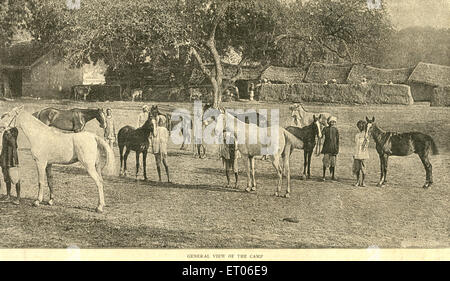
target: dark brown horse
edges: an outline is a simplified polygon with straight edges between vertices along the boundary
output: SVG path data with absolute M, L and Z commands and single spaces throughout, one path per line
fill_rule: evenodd
M 316 137 L 321 140 L 322 136 L 321 125 L 320 121 L 322 120 L 322 116 L 320 114 L 317 118 L 314 114 L 313 117 L 313 122 L 307 126 L 302 128 L 294 126 L 289 126 L 285 128 L 285 129 L 303 142 L 304 158 L 304 168 L 303 172 L 302 179 L 306 176 L 308 180 L 310 177 L 310 173 L 311 157 L 313 153 L 314 149 L 316 145 Z
M 72 93 L 74 100 L 79 100 L 83 99 L 85 102 L 87 97 L 91 92 L 92 90 L 90 86 L 84 85 L 76 85 L 72 87 Z
M 128 156 L 131 151 L 135 151 L 136 155 L 136 180 L 138 175 L 139 169 L 139 156 L 142 152 L 143 156 L 143 169 L 144 179 L 147 180 L 146 169 L 146 163 L 147 153 L 149 146 L 149 138 L 150 134 L 154 134 L 154 127 L 149 114 L 148 120 L 141 127 L 136 129 L 131 126 L 125 126 L 120 129 L 118 133 L 118 143 L 120 155 L 120 175 L 126 176 L 127 167 L 126 164 Z M 124 154 L 124 149 L 126 150 Z
M 49 126 L 55 127 L 62 130 L 68 131 L 79 132 L 83 130 L 87 122 L 95 118 L 98 121 L 101 128 L 105 128 L 105 114 L 104 110 L 100 108 L 90 109 L 82 109 L 76 108 L 68 110 L 63 110 L 52 108 L 46 108 L 33 114 L 34 118 L 35 117 L 45 124 Z
M 375 121 L 375 117 L 370 120 L 366 117 L 367 124 L 366 127 L 366 134 L 371 134 L 375 142 L 377 151 L 379 155 L 381 172 L 380 180 L 377 186 L 383 186 L 386 182 L 388 162 L 389 156 L 407 156 L 416 153 L 420 158 L 424 166 L 426 173 L 426 181 L 423 188 L 427 188 L 431 186 L 433 182 L 432 173 L 432 164 L 430 163 L 429 156 L 439 154 L 438 149 L 434 141 L 431 136 L 418 132 L 397 133 L 385 131 L 378 127 Z

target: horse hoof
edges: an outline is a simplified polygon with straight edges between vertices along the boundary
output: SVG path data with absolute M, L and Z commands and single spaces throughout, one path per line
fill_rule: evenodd
M 50 206 L 53 206 L 54 204 L 54 200 L 52 199 L 51 198 L 48 202 L 49 207 Z
M 288 193 L 286 193 L 284 197 L 286 198 L 290 198 L 290 194 Z
M 251 190 L 252 191 L 256 191 L 256 187 L 252 187 Z
M 246 192 L 250 192 L 251 191 L 250 188 L 247 187 L 245 190 Z
M 40 204 L 41 203 L 37 200 L 33 202 L 33 206 L 36 207 L 38 207 Z
M 301 175 L 300 178 L 301 180 L 305 180 L 305 176 L 303 175 Z
M 96 212 L 99 213 L 103 213 L 103 207 L 99 206 L 96 208 Z
M 277 192 L 275 192 L 274 195 L 275 197 L 279 197 L 279 193 Z

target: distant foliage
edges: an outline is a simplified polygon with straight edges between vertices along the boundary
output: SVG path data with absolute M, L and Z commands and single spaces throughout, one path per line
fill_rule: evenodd
M 380 53 L 383 58 L 381 64 L 385 67 L 397 68 L 398 67 L 409 67 L 417 65 L 417 63 L 422 62 L 438 64 L 450 66 L 450 29 L 437 29 L 430 27 L 411 27 L 395 32 L 393 35 L 389 43 L 389 47 L 384 50 L 380 50 Z

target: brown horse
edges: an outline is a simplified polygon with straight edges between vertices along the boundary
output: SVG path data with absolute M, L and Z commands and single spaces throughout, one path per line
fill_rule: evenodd
M 371 134 L 376 144 L 376 149 L 379 155 L 381 172 L 380 180 L 377 186 L 381 187 L 386 183 L 388 160 L 389 156 L 407 156 L 413 153 L 418 154 L 424 166 L 426 173 L 426 181 L 423 188 L 427 188 L 431 186 L 433 182 L 432 173 L 432 165 L 429 159 L 429 155 L 436 155 L 439 153 L 436 145 L 431 136 L 418 132 L 397 133 L 393 132 L 387 132 L 378 127 L 375 122 L 375 117 L 370 120 L 366 117 L 367 124 L 366 127 L 366 135 Z
M 322 128 L 321 123 L 322 117 L 320 114 L 317 118 L 314 114 L 313 117 L 313 122 L 309 125 L 302 128 L 295 126 L 289 126 L 285 128 L 285 129 L 299 139 L 304 143 L 303 147 L 304 153 L 304 168 L 302 178 L 310 179 L 310 171 L 311 159 L 314 149 L 317 143 L 315 138 L 320 139 L 322 138 Z
M 147 180 L 146 167 L 146 163 L 147 153 L 149 146 L 149 138 L 150 134 L 154 134 L 154 126 L 149 116 L 145 123 L 141 127 L 137 128 L 130 126 L 125 126 L 120 129 L 117 136 L 120 156 L 120 176 L 126 176 L 127 170 L 127 160 L 128 156 L 131 151 L 135 151 L 136 155 L 136 178 L 137 180 L 139 169 L 139 157 L 142 152 L 143 156 L 143 171 L 144 179 Z
M 32 115 L 45 124 L 49 126 L 55 127 L 62 130 L 68 131 L 79 132 L 83 130 L 87 122 L 95 118 L 99 123 L 101 128 L 105 128 L 105 114 L 104 110 L 100 108 L 90 109 L 82 109 L 76 108 L 68 110 L 63 110 L 52 108 L 46 108 L 42 110 L 34 113 Z

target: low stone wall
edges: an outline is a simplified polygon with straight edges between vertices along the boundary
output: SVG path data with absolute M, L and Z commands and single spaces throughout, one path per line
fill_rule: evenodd
M 331 84 L 303 83 L 290 85 L 284 84 L 276 84 L 262 85 L 259 98 L 262 101 L 304 102 L 316 102 L 346 104 L 403 104 L 408 105 L 413 104 L 413 100 L 409 86 L 405 85 L 372 84 L 364 85 L 338 84 Z
M 431 106 L 450 106 L 450 86 L 447 86 L 443 87 L 436 87 L 433 91 L 433 93 L 431 99 Z

